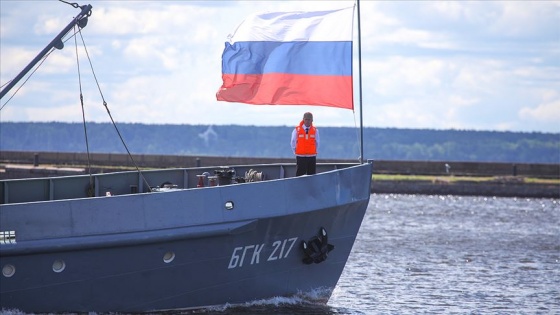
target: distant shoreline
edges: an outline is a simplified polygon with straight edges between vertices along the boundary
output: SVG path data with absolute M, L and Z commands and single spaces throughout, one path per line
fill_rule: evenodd
M 363 143 L 358 136 L 359 129 L 355 127 L 334 127 L 319 125 L 322 143 L 319 155 L 320 159 L 336 159 L 357 160 L 360 155 L 367 159 L 391 161 L 439 161 L 456 163 L 461 161 L 530 164 L 557 164 L 560 160 L 560 133 L 461 130 L 409 129 L 364 127 L 363 132 Z M 207 125 L 122 123 L 119 127 L 127 147 L 138 156 L 171 156 L 225 157 L 293 158 L 288 139 L 294 126 Z M 56 152 L 60 153 L 83 152 L 87 150 L 100 154 L 112 152 L 126 153 L 125 148 L 116 133 L 113 125 L 109 123 L 87 123 L 86 131 L 83 123 L 41 122 L 2 122 L 0 142 L 4 151 Z M 88 143 L 84 136 L 87 129 Z M 456 169 L 452 164 L 452 172 Z

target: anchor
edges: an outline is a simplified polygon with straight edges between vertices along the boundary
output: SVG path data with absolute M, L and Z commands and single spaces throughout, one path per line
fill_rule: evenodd
M 303 259 L 303 263 L 308 264 L 316 263 L 320 263 L 327 259 L 328 253 L 334 249 L 334 245 L 328 244 L 328 240 L 327 231 L 321 226 L 318 237 L 317 235 L 307 241 L 302 241 L 302 248 L 305 255 Z

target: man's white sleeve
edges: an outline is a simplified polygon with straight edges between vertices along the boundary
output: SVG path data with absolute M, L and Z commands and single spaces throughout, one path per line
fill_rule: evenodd
M 292 132 L 291 139 L 291 144 L 292 152 L 295 154 L 296 143 L 297 139 L 297 133 L 295 127 Z

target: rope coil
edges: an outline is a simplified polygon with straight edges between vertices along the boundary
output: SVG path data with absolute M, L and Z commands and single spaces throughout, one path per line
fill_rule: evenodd
M 250 169 L 249 171 L 245 172 L 245 181 L 248 182 L 252 182 L 263 181 L 265 177 L 263 173 L 264 172 L 259 172 L 256 170 Z

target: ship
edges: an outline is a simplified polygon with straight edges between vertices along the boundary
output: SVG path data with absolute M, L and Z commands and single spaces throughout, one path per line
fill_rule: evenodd
M 194 309 L 225 305 L 235 305 L 257 300 L 320 292 L 313 297 L 319 304 L 327 302 L 341 275 L 352 250 L 370 199 L 372 163 L 360 161 L 356 163 L 317 163 L 317 174 L 297 176 L 295 163 L 192 167 L 6 180 L 0 182 L 0 309 L 36 313 L 90 312 L 121 312 L 126 313 Z M 58 36 L 65 35 L 75 25 L 85 27 L 92 8 L 87 5 Z M 45 48 L 44 53 L 62 42 L 57 37 Z M 3 97 L 9 88 L 1 91 Z M 22 73 L 29 71 L 30 65 Z

